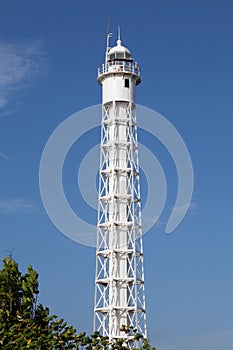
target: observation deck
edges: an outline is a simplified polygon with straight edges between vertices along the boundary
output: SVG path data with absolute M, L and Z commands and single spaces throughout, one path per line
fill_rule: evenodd
M 136 62 L 121 60 L 123 61 L 118 61 L 114 60 L 103 64 L 99 66 L 98 71 L 98 77 L 97 79 L 99 84 L 101 84 L 102 79 L 105 75 L 110 74 L 127 74 L 134 75 L 136 80 L 136 85 L 137 85 L 141 82 L 140 69 L 137 63 Z

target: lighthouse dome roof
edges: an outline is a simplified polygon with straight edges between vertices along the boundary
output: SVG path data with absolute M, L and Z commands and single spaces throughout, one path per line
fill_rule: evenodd
M 113 47 L 109 50 L 109 54 L 116 53 L 116 52 L 127 53 L 130 55 L 132 54 L 130 53 L 129 49 L 122 45 L 122 44 L 121 40 L 117 40 L 117 45 Z
M 108 52 L 108 56 L 110 60 L 120 60 L 124 59 L 128 60 L 132 60 L 131 51 L 130 53 L 129 49 L 122 45 L 122 43 L 120 39 L 118 40 L 117 41 L 117 45 L 111 48 Z

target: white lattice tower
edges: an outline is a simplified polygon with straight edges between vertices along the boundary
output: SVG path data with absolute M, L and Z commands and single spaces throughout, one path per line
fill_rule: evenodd
M 130 348 L 135 347 L 134 334 L 135 330 L 146 338 L 146 317 L 145 310 L 144 277 L 142 238 L 141 211 L 138 154 L 135 95 L 135 87 L 141 82 L 139 66 L 134 62 L 129 50 L 123 46 L 119 37 L 115 47 L 108 49 L 108 37 L 105 63 L 98 69 L 98 81 L 102 86 L 102 119 L 99 179 L 99 198 L 96 261 L 96 278 L 94 320 L 94 330 L 98 330 L 101 334 L 108 337 L 110 341 L 123 338 Z M 131 329 L 127 334 L 123 329 Z

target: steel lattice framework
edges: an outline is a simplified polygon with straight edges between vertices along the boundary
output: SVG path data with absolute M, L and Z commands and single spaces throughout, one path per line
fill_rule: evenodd
M 102 111 L 102 122 L 99 179 L 99 199 L 96 258 L 96 276 L 94 329 L 99 331 L 103 335 L 108 337 L 110 341 L 122 338 L 126 338 L 126 343 L 131 348 L 135 346 L 133 329 L 146 337 L 146 318 L 145 309 L 144 276 L 140 195 L 137 131 L 136 118 L 136 107 L 134 102 L 114 100 L 103 104 Z M 124 327 L 132 330 L 128 333 L 123 332 Z

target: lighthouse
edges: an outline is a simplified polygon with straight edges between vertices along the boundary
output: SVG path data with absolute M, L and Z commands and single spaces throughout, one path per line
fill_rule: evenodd
M 130 51 L 123 45 L 119 33 L 116 46 L 109 48 L 109 40 L 110 34 L 108 34 L 105 61 L 98 69 L 98 82 L 102 87 L 102 114 L 99 175 L 98 210 L 96 261 L 94 320 L 94 329 L 104 336 L 108 337 L 110 342 L 122 338 L 129 348 L 135 347 L 135 332 L 147 338 L 144 281 L 144 273 L 140 189 L 138 151 L 136 113 L 136 103 L 135 94 L 137 85 L 141 82 L 140 68 L 133 58 Z

